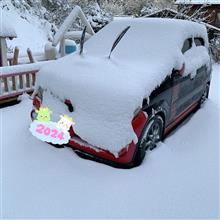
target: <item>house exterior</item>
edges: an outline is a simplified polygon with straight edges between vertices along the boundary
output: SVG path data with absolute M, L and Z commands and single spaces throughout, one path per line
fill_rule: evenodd
M 203 21 L 218 28 L 220 28 L 220 0 L 176 0 L 175 4 L 177 5 L 178 11 L 180 11 L 185 7 L 187 6 L 189 8 L 187 11 L 187 15 L 189 16 L 193 15 L 196 11 L 201 13 L 204 12 L 204 13 L 202 16 L 207 19 Z

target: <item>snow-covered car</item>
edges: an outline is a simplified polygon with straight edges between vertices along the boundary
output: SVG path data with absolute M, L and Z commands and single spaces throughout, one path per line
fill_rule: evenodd
M 85 43 L 82 55 L 77 53 L 69 55 L 43 67 L 38 74 L 36 89 L 34 95 L 34 108 L 31 114 L 33 120 L 36 116 L 35 111 L 41 106 L 50 108 L 53 112 L 53 121 L 58 121 L 60 114 L 66 114 L 74 119 L 75 125 L 70 129 L 71 138 L 68 145 L 74 149 L 76 153 L 85 158 L 91 159 L 111 165 L 115 167 L 128 168 L 140 165 L 144 158 L 147 149 L 153 149 L 159 141 L 163 139 L 180 121 L 201 105 L 208 96 L 211 76 L 211 65 L 208 47 L 207 31 L 205 26 L 194 22 L 172 19 L 147 18 L 143 19 L 126 19 L 113 21 Z

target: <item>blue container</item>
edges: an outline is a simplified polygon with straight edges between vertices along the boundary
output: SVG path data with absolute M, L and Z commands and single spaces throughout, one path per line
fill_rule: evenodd
M 77 48 L 76 44 L 74 40 L 65 39 L 65 45 L 64 43 L 65 47 L 65 55 L 67 55 L 73 53 L 77 50 Z
M 76 45 L 65 45 L 65 54 L 70 54 L 75 52 L 76 50 Z

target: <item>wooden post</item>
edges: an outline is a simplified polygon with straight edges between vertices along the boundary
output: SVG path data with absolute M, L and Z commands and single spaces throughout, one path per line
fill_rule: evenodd
M 62 38 L 60 42 L 60 49 L 61 57 L 64 57 L 65 55 L 65 38 Z
M 4 88 L 4 92 L 9 92 L 8 82 L 7 77 L 5 77 L 3 78 Z
M 35 86 L 36 77 L 36 73 L 32 73 L 32 86 Z
M 18 47 L 15 47 L 13 60 L 12 61 L 12 65 L 17 65 L 18 63 L 19 49 Z
M 3 93 L 2 85 L 3 83 L 1 76 L 0 79 L 0 95 L 4 94 Z
M 19 86 L 20 84 L 19 88 L 22 89 L 24 88 L 23 81 L 23 75 L 19 75 Z
M 26 75 L 26 87 L 29 88 L 30 88 L 30 76 L 28 72 Z
M 12 76 L 12 90 L 15 91 L 17 90 L 16 81 L 15 76 Z
M 2 37 L 0 37 L 0 66 L 6 66 L 8 65 L 7 60 L 7 50 L 6 39 Z
M 27 50 L 27 53 L 30 61 L 30 63 L 34 63 L 35 61 L 33 57 L 33 55 L 29 47 Z

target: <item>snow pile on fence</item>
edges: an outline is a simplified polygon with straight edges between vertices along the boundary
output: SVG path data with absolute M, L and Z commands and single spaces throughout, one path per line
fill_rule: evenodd
M 76 124 L 74 127 L 75 132 L 83 139 L 92 145 L 107 149 L 113 152 L 117 152 L 131 142 L 136 139 L 131 123 L 136 109 L 142 105 L 143 98 L 149 96 L 152 91 L 161 84 L 165 77 L 171 73 L 173 69 L 181 69 L 184 62 L 184 57 L 181 51 L 185 39 L 192 37 L 203 37 L 208 46 L 206 30 L 204 26 L 192 22 L 170 19 L 154 19 L 132 19 L 115 21 L 111 23 L 87 41 L 85 45 L 85 51 L 83 55 L 73 54 L 58 60 L 42 68 L 38 76 L 37 84 L 48 89 L 60 99 L 70 99 L 74 105 L 75 111 L 68 114 L 73 117 Z M 128 26 L 132 26 L 130 28 L 113 53 L 110 60 L 107 58 L 111 49 L 113 42 L 121 31 Z M 53 106 L 48 106 L 52 111 L 56 104 Z M 46 104 L 46 97 L 42 105 Z

